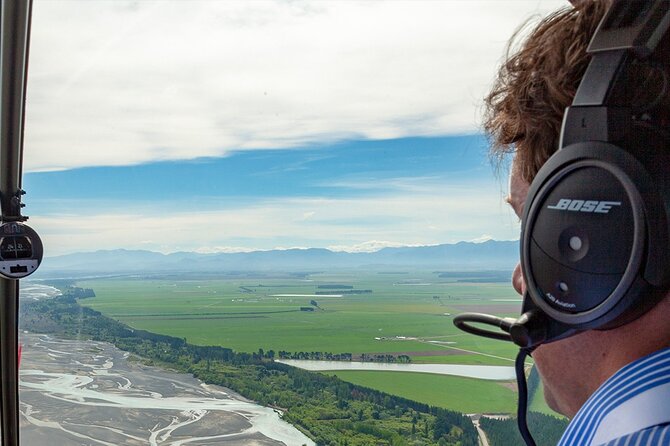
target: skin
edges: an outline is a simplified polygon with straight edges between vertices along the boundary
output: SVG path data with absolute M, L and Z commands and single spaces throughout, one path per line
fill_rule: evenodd
M 554 410 L 568 417 L 572 418 L 586 401 L 603 382 L 627 364 L 670 345 L 670 326 L 667 322 L 667 316 L 670 312 L 670 293 L 667 297 L 645 314 L 629 324 L 608 331 L 589 330 L 561 340 L 541 345 L 533 352 L 533 357 L 543 382 L 547 404 Z M 522 178 L 515 159 L 511 170 L 508 202 L 520 219 L 523 214 L 523 209 L 530 184 Z M 512 274 L 512 285 L 519 294 L 523 295 L 526 286 L 519 263 Z

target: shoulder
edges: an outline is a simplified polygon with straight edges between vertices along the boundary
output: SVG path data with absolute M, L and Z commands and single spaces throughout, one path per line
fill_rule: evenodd
M 670 423 L 663 424 L 651 427 L 614 439 L 606 443 L 602 443 L 600 446 L 622 446 L 626 445 L 647 446 L 670 446 Z
M 591 396 L 569 424 L 559 444 L 561 446 L 588 445 L 624 446 L 648 446 L 655 445 L 670 446 L 670 363 L 670 348 L 666 348 L 638 360 L 624 367 L 609 379 Z

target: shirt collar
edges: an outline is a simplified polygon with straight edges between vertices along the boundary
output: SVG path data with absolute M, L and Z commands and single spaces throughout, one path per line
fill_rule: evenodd
M 670 409 L 668 405 L 670 398 L 670 348 L 665 348 L 626 365 L 601 385 L 579 410 L 562 436 L 559 446 L 601 444 L 630 433 L 663 423 L 670 422 Z

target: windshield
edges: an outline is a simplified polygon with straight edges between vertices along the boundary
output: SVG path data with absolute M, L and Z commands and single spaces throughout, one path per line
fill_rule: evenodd
M 21 284 L 21 441 L 25 444 L 242 444 L 463 444 L 513 444 L 505 434 L 516 406 L 513 345 L 460 334 L 451 321 L 456 313 L 471 311 L 510 316 L 519 314 L 521 299 L 508 282 L 518 258 L 519 221 L 502 200 L 507 193 L 507 165 L 492 166 L 487 157 L 488 144 L 479 127 L 480 103 L 490 85 L 506 43 L 525 17 L 562 7 L 563 1 L 475 2 L 214 2 L 36 1 L 33 12 L 24 165 L 25 212 L 45 243 L 45 259 L 40 271 Z M 565 423 L 545 405 L 536 373 L 529 371 L 533 411 L 540 427 L 559 434 Z

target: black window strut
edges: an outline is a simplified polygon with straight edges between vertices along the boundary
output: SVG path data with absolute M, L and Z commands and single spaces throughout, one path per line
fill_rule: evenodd
M 27 219 L 21 215 L 21 196 L 22 164 L 27 70 L 32 0 L 1 0 L 0 5 L 0 201 L 2 222 L 21 221 Z M 0 424 L 2 440 L 2 446 L 17 446 L 19 442 L 18 358 L 18 309 L 19 281 L 0 278 Z

